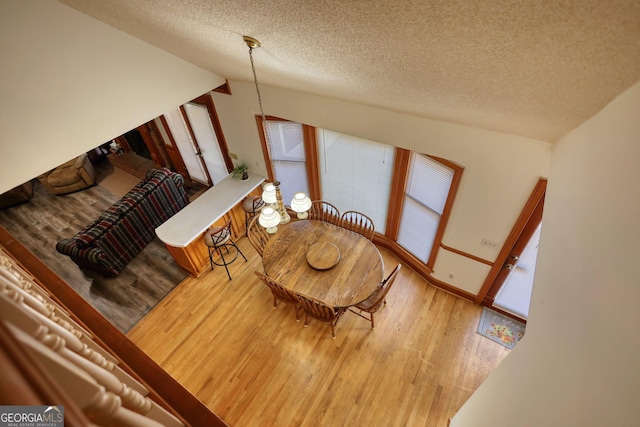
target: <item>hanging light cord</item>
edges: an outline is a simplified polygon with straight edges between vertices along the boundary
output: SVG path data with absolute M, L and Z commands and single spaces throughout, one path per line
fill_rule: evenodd
M 268 158 L 271 165 L 271 169 L 274 180 L 273 184 L 276 190 L 277 208 L 281 218 L 281 224 L 285 224 L 290 221 L 290 217 L 284 206 L 280 189 L 280 183 L 277 178 L 275 168 L 273 164 L 272 149 L 268 132 L 266 118 L 263 109 L 261 95 L 259 88 L 255 67 L 254 60 L 252 55 L 254 47 L 259 47 L 260 43 L 256 40 L 250 37 L 242 37 L 249 48 L 249 54 L 258 100 L 262 120 L 262 124 L 266 145 Z
M 260 47 L 261 45 L 257 39 L 249 36 L 243 36 L 243 39 L 248 46 L 251 66 L 254 79 L 254 82 L 257 94 L 259 106 L 262 122 L 263 132 L 266 144 L 267 153 L 268 159 L 271 164 L 271 169 L 275 182 L 278 181 L 276 176 L 275 169 L 272 158 L 272 149 L 268 132 L 266 119 L 263 108 L 261 96 L 255 66 L 253 55 L 253 51 L 255 47 Z
M 262 121 L 262 125 L 266 143 L 268 156 L 269 160 L 272 164 L 271 165 L 272 172 L 274 176 L 274 180 L 277 181 L 277 179 L 274 166 L 273 167 L 272 153 L 272 149 L 270 141 L 268 134 L 266 118 L 263 109 L 261 95 L 259 88 L 255 67 L 254 61 L 252 53 L 253 51 L 253 47 L 249 46 L 249 53 L 252 70 L 257 94 L 258 100 Z
M 266 121 L 263 109 L 260 90 L 259 89 L 257 77 L 255 67 L 254 61 L 252 53 L 254 48 L 250 47 L 249 48 L 249 53 L 252 70 L 254 78 L 254 81 L 256 89 L 259 105 L 260 110 L 263 122 L 264 121 Z

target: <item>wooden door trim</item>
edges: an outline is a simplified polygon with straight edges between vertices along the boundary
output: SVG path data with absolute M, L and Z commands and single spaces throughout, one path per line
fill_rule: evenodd
M 161 167 L 165 166 L 163 158 L 160 153 L 152 138 L 148 126 L 148 122 L 135 128 L 140 134 L 147 148 L 148 149 L 156 167 Z
M 516 243 L 537 207 L 543 201 L 546 191 L 547 179 L 540 178 L 529 198 L 496 259 L 492 268 L 488 274 L 475 300 L 476 303 L 484 305 L 492 305 L 492 300 L 495 296 L 495 292 L 492 297 L 490 293 L 493 284 L 501 270 Z
M 214 92 L 221 93 L 229 95 L 233 95 L 232 94 L 228 79 L 226 79 L 224 84 L 221 85 L 217 87 L 212 90 Z
M 166 147 L 167 145 L 163 138 L 158 126 L 155 120 L 151 120 L 144 125 L 144 127 L 149 139 L 152 143 L 157 154 L 161 160 L 161 166 L 176 170 L 177 170 L 174 166 L 171 158 Z
M 171 161 L 175 169 L 186 179 L 193 182 L 180 152 L 178 148 L 167 121 L 165 115 L 161 115 L 160 120 L 167 136 L 169 141 L 167 145 L 171 147 L 170 153 L 168 149 L 168 154 Z
M 203 158 L 201 150 L 190 121 L 187 115 L 184 105 L 179 106 L 180 113 L 183 115 L 183 120 L 185 124 L 190 136 L 196 150 L 195 154 L 207 179 L 207 185 L 210 186 L 213 184 L 213 181 Z
M 214 131 L 218 140 L 218 144 L 223 156 L 224 161 L 227 168 L 228 172 L 232 171 L 234 167 L 233 163 L 229 155 L 229 151 L 219 118 L 217 114 L 212 96 L 209 94 L 204 94 L 192 100 L 191 102 L 203 105 L 207 108 Z

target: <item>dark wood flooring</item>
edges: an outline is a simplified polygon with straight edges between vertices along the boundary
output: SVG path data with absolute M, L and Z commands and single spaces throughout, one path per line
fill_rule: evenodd
M 99 185 L 70 194 L 59 196 L 51 195 L 38 181 L 34 180 L 34 197 L 28 203 L 0 210 L 0 224 L 65 281 L 121 331 L 126 332 L 134 325 L 188 275 L 177 265 L 163 244 L 157 238 L 130 262 L 121 275 L 115 278 L 105 278 L 89 270 L 82 270 L 68 257 L 57 252 L 55 246 L 58 241 L 72 236 L 96 218 L 120 198 Z

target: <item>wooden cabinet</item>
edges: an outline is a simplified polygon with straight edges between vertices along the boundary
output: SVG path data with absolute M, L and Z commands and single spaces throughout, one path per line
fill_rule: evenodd
M 227 177 L 218 184 L 208 190 L 155 230 L 156 234 L 165 245 L 179 266 L 197 278 L 210 269 L 209 255 L 208 248 L 204 242 L 204 234 L 212 227 L 223 224 L 232 217 L 232 237 L 235 241 L 245 234 L 245 213 L 242 207 L 242 201 L 247 196 L 261 194 L 264 177 L 251 173 L 250 178 L 244 181 Z

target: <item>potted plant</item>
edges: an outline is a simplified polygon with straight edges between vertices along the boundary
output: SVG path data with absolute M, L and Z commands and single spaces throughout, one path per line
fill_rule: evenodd
M 244 180 L 248 179 L 248 166 L 245 162 L 241 161 L 234 168 L 231 173 L 232 177 L 232 178 L 236 179 L 240 177 L 243 181 Z

